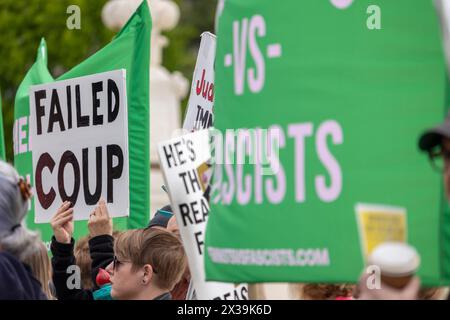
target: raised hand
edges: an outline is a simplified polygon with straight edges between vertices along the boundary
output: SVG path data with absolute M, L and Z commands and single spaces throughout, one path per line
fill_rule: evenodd
M 91 237 L 102 235 L 112 235 L 113 231 L 113 226 L 112 219 L 109 215 L 108 209 L 107 208 L 106 203 L 102 198 L 98 203 L 94 211 L 90 215 L 88 223 L 88 227 L 89 231 Z
M 55 214 L 51 220 L 51 225 L 56 241 L 60 243 L 70 243 L 73 233 L 74 226 L 73 225 L 73 208 L 70 208 L 71 204 L 69 201 L 65 201 L 60 207 Z

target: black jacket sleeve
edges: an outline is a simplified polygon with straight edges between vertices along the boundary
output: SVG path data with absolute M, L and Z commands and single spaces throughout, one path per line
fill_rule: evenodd
M 69 267 L 76 265 L 76 262 L 74 254 L 74 239 L 72 239 L 70 244 L 58 243 L 53 235 L 51 244 L 53 275 L 52 277 L 56 292 L 57 298 L 60 300 L 93 300 L 92 291 L 90 290 L 83 290 L 81 287 L 81 275 L 77 273 L 76 269 L 70 271 Z M 78 280 L 73 277 L 80 276 Z M 79 284 L 78 288 L 75 286 Z
M 100 268 L 105 269 L 113 261 L 114 257 L 114 238 L 109 235 L 100 235 L 93 238 L 89 240 L 89 246 L 90 254 L 92 262 L 91 269 L 91 275 L 95 290 L 99 288 L 96 283 L 96 277 Z

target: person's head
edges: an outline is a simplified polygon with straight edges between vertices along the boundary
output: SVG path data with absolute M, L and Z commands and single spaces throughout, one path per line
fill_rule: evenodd
M 168 226 L 169 221 L 174 217 L 170 204 L 165 206 L 157 210 L 153 217 L 150 221 L 148 225 L 148 228 L 152 228 L 156 229 L 165 230 Z
M 353 293 L 354 287 L 353 285 L 343 284 L 296 284 L 290 289 L 295 297 L 302 300 L 335 300 L 338 298 L 351 298 Z
M 13 234 L 15 230 L 18 230 L 28 210 L 28 201 L 30 194 L 29 185 L 24 180 L 20 178 L 14 167 L 7 163 L 0 160 L 0 240 Z
M 162 230 L 169 232 L 177 236 L 177 237 L 181 242 L 181 236 L 179 228 L 177 222 L 176 217 L 173 213 L 170 205 L 166 205 L 160 209 L 158 209 L 154 216 L 151 220 L 147 228 L 150 228 Z M 188 265 L 186 265 L 186 268 L 180 281 L 175 285 L 173 290 L 170 292 L 174 300 L 185 300 L 189 285 L 190 278 L 190 274 Z
M 173 213 L 172 209 L 170 205 L 166 205 L 160 209 L 158 209 L 154 216 L 149 223 L 148 228 L 158 229 L 168 231 L 180 236 L 180 231 L 177 222 L 176 217 Z
M 31 196 L 30 185 L 20 178 L 16 170 L 6 162 L 0 161 L 0 250 L 7 251 L 23 262 L 28 260 L 39 253 L 41 249 L 41 242 L 39 233 L 28 230 L 26 227 L 21 225 L 28 210 L 28 201 Z
M 442 174 L 447 199 L 450 201 L 450 112 L 443 124 L 429 130 L 422 134 L 419 140 L 419 148 L 423 151 L 427 152 L 434 168 Z
M 173 234 L 169 232 L 152 228 L 125 231 L 119 235 L 114 246 L 115 257 L 113 262 L 105 269 L 111 274 L 111 285 L 112 283 L 111 296 L 115 299 L 123 300 L 144 299 L 152 299 L 161 294 L 172 290 L 176 283 L 180 281 L 187 264 L 187 260 L 183 246 L 180 240 Z
M 22 262 L 30 267 L 34 276 L 41 284 L 42 290 L 48 299 L 51 300 L 55 299 L 50 288 L 50 284 L 52 276 L 52 268 L 49 256 L 48 255 L 47 249 L 43 242 L 39 240 L 38 242 L 39 251 L 35 252 L 31 255 L 26 256 Z
M 174 214 L 169 220 L 167 225 L 166 230 L 175 234 L 181 239 L 180 232 L 177 222 L 176 217 Z

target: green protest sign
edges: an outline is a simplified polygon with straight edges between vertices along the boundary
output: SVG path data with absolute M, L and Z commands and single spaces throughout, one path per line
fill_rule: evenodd
M 144 227 L 148 222 L 149 216 L 149 101 L 149 75 L 151 24 L 151 18 L 148 3 L 144 1 L 121 30 L 110 43 L 90 57 L 57 79 L 53 79 L 47 68 L 47 58 L 45 42 L 41 43 L 35 64 L 31 67 L 19 88 L 16 96 L 15 107 L 14 145 L 15 165 L 21 175 L 26 176 L 33 186 L 32 147 L 32 141 L 28 141 L 29 109 L 29 90 L 32 85 L 48 83 L 58 80 L 66 80 L 88 75 L 121 69 L 126 69 L 126 81 L 128 112 L 129 181 L 130 189 L 130 218 L 114 218 L 114 226 L 119 229 Z M 49 241 L 51 237 L 51 229 L 49 224 L 35 224 L 34 209 L 34 203 L 31 203 L 30 213 L 27 217 L 27 224 L 29 228 L 41 230 L 44 241 Z M 75 222 L 76 237 L 87 234 L 86 222 Z
M 270 0 L 226 0 L 219 5 L 215 88 L 215 127 L 222 132 L 225 159 L 217 159 L 210 202 L 211 210 L 206 233 L 206 280 L 237 282 L 355 282 L 363 270 L 364 262 L 363 252 L 369 252 L 379 236 L 385 232 L 390 239 L 406 241 L 417 248 L 422 261 L 418 274 L 425 285 L 450 284 L 450 215 L 445 211 L 440 174 L 432 171 L 426 157 L 417 147 L 417 139 L 422 132 L 440 121 L 445 113 L 445 66 L 437 17 L 431 1 L 381 0 L 374 6 L 370 0 L 340 1 L 290 0 L 276 6 Z M 388 229 L 393 222 L 397 224 L 393 230 Z

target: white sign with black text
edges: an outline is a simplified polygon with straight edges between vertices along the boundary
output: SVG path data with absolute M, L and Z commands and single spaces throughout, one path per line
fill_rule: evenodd
M 191 132 L 198 130 L 205 129 L 213 126 L 214 86 L 214 66 L 216 50 L 216 36 L 208 32 L 204 32 L 201 36 L 201 40 L 195 68 L 192 81 L 190 95 L 183 127 L 182 128 Z
M 121 69 L 47 84 L 32 86 L 30 90 L 30 138 L 33 144 L 32 156 L 35 190 L 35 223 L 48 223 L 62 202 L 67 200 L 73 203 L 75 220 L 87 220 L 101 196 L 107 201 L 111 217 L 129 216 L 129 172 L 128 127 L 126 85 L 126 70 Z
M 158 152 L 166 186 L 168 190 L 172 208 L 177 220 L 188 261 L 197 299 L 202 300 L 220 299 L 225 300 L 239 300 L 248 299 L 248 289 L 246 284 L 235 285 L 226 283 L 205 281 L 204 258 L 204 240 L 209 210 L 209 205 L 204 196 L 205 187 L 203 176 L 208 167 L 207 163 L 210 158 L 209 133 L 206 129 L 191 133 L 160 143 L 158 147 Z

